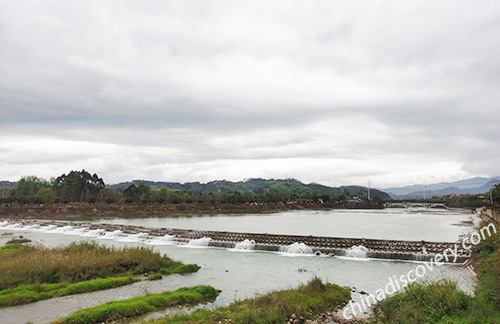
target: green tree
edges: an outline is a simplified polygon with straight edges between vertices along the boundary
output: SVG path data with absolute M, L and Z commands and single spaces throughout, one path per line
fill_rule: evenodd
M 140 199 L 144 202 L 148 202 L 151 196 L 152 189 L 151 186 L 148 185 L 144 183 L 139 183 L 137 187 Z
M 252 203 L 257 201 L 257 196 L 254 192 L 248 191 L 246 192 L 245 192 L 241 195 L 244 202 L 247 203 Z
M 307 194 L 313 194 L 310 188 L 300 183 L 294 182 L 288 182 L 284 183 L 274 184 L 264 190 L 264 192 L 273 195 L 280 197 L 281 200 L 291 199 L 295 199 Z
M 34 197 L 36 202 L 41 203 L 50 203 L 54 202 L 56 197 L 53 189 L 48 187 L 44 187 L 46 188 L 41 188 L 36 194 Z
M 12 198 L 12 193 L 14 189 L 6 188 L 0 188 L 0 202 L 4 203 L 5 202 L 11 202 Z
M 105 184 L 102 178 L 99 178 L 96 173 L 92 175 L 83 169 L 82 171 L 71 171 L 68 175 L 64 174 L 58 177 L 54 180 L 53 187 L 58 198 L 65 202 L 80 202 L 87 201 L 91 198 L 94 199 L 99 196 L 99 193 L 105 188 Z
M 133 199 L 137 198 L 140 196 L 140 192 L 138 188 L 138 187 L 134 184 L 133 183 L 123 191 L 123 196 L 128 198 Z
M 162 186 L 159 190 L 154 193 L 155 199 L 158 202 L 162 204 L 167 202 L 168 198 L 169 191 L 167 188 L 163 187 Z
M 35 202 L 35 196 L 39 191 L 40 189 L 48 187 L 49 183 L 45 179 L 39 178 L 36 176 L 26 176 L 21 178 L 18 182 L 18 184 L 13 193 L 14 196 L 17 201 L 25 203 L 31 203 Z
M 100 194 L 101 199 L 100 200 L 109 204 L 115 203 L 119 201 L 121 197 L 121 194 L 118 192 L 107 187 L 103 189 Z
M 500 184 L 497 184 L 492 188 L 491 197 L 494 203 L 496 204 L 500 204 Z

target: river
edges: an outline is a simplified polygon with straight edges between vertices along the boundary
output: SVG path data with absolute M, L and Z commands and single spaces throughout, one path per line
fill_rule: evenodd
M 183 275 L 169 275 L 158 281 L 145 281 L 110 290 L 57 298 L 0 310 L 0 323 L 21 324 L 31 321 L 36 324 L 49 322 L 83 308 L 94 306 L 112 300 L 129 298 L 137 294 L 152 293 L 200 284 L 208 284 L 222 291 L 215 301 L 203 307 L 214 307 L 226 305 L 234 301 L 281 289 L 293 288 L 315 276 L 343 286 L 355 287 L 357 291 L 372 293 L 386 286 L 390 277 L 404 275 L 416 267 L 417 263 L 377 260 L 360 260 L 353 258 L 319 257 L 310 255 L 239 251 L 214 248 L 172 245 L 168 242 L 154 241 L 147 242 L 133 236 L 128 237 L 108 235 L 91 237 L 94 233 L 68 228 L 58 229 L 0 226 L 0 232 L 12 232 L 48 246 L 54 246 L 71 242 L 92 239 L 104 244 L 117 246 L 136 245 L 148 245 L 172 258 L 185 263 L 197 263 L 202 267 L 198 273 Z M 296 211 L 271 214 L 225 215 L 164 218 L 153 218 L 101 219 L 94 222 L 140 225 L 144 226 L 246 232 L 388 239 L 440 241 L 455 241 L 470 230 L 474 215 L 458 212 L 427 210 L 388 210 L 372 211 L 350 210 L 333 210 L 329 211 Z M 475 281 L 464 268 L 443 265 L 427 273 L 423 280 L 439 280 L 445 278 L 457 281 L 461 289 L 472 293 Z M 8 237 L 0 235 L 0 244 L 4 244 Z M 354 300 L 359 300 L 359 293 L 353 293 Z

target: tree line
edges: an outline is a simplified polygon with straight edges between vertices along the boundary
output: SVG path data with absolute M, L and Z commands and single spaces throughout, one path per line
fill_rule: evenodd
M 119 203 L 123 204 L 144 203 L 173 204 L 212 204 L 277 203 L 293 200 L 312 202 L 330 203 L 335 200 L 331 195 L 317 193 L 303 185 L 301 186 L 294 182 L 275 184 L 258 193 L 250 191 L 229 193 L 197 192 L 186 190 L 171 190 L 165 187 L 153 187 L 144 183 L 132 183 L 121 192 L 110 188 L 98 175 L 83 171 L 73 171 L 55 178 L 48 180 L 35 176 L 25 176 L 18 181 L 16 188 L 1 188 L 0 201 L 4 203 L 35 204 L 66 203 L 80 202 L 89 203 Z M 343 200 L 347 199 L 345 195 L 340 195 L 337 199 Z
M 353 196 L 363 197 L 363 187 L 344 187 L 350 189 L 342 192 L 334 188 L 328 188 L 336 191 L 326 192 L 324 188 L 319 192 L 315 191 L 313 186 L 309 186 L 292 179 L 286 182 L 273 183 L 266 188 L 261 188 L 256 192 L 252 191 L 216 192 L 203 192 L 188 190 L 170 189 L 164 186 L 159 187 L 149 185 L 145 183 L 130 183 L 122 190 L 114 190 L 105 184 L 104 180 L 97 175 L 84 171 L 73 171 L 48 180 L 35 176 L 28 176 L 22 177 L 14 188 L 0 188 L 0 203 L 37 204 L 66 203 L 83 202 L 81 203 L 134 204 L 207 204 L 211 205 L 222 204 L 261 204 L 294 202 L 339 205 L 348 204 Z M 478 207 L 486 205 L 492 201 L 500 206 L 500 183 L 483 195 L 443 196 L 449 207 Z M 375 196 L 370 203 L 382 204 L 383 196 Z

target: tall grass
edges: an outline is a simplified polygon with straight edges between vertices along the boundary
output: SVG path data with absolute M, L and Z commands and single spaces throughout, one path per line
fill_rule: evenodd
M 474 247 L 472 255 L 478 276 L 478 281 L 475 291 L 474 296 L 470 297 L 458 289 L 455 283 L 447 281 L 425 285 L 416 283 L 408 286 L 404 291 L 387 298 L 373 307 L 373 314 L 367 322 L 371 324 L 387 323 L 416 324 L 432 323 L 445 324 L 460 324 L 464 323 L 485 324 L 500 323 L 500 232 L 487 237 Z M 495 222 L 496 228 L 500 229 L 499 225 Z M 489 224 L 483 223 L 480 228 Z
M 404 292 L 387 298 L 374 306 L 373 309 L 374 317 L 368 322 L 375 324 L 406 324 L 429 323 L 437 323 L 444 317 L 464 316 L 471 302 L 472 298 L 462 291 L 457 288 L 456 283 L 446 280 L 441 282 L 436 282 L 428 284 L 417 283 L 413 283 L 407 286 Z
M 342 306 L 350 300 L 350 289 L 341 287 L 333 284 L 323 284 L 320 279 L 314 278 L 307 285 L 303 285 L 296 289 L 279 291 L 266 295 L 237 302 L 227 307 L 219 308 L 212 310 L 199 310 L 187 315 L 182 315 L 170 316 L 160 320 L 154 321 L 155 324 L 178 323 L 222 323 L 226 322 L 237 323 L 284 323 L 287 318 L 294 314 L 298 317 L 310 318 L 314 315 L 322 312 L 335 306 Z
M 102 246 L 94 242 L 79 242 L 64 247 L 48 248 L 38 245 L 24 246 L 15 250 L 0 250 L 3 255 L 0 259 L 0 289 L 10 288 L 23 284 L 58 283 L 63 282 L 72 283 L 111 276 L 119 276 L 139 274 L 159 270 L 163 268 L 176 268 L 183 264 L 172 260 L 148 248 L 140 247 L 131 247 L 119 248 Z
M 136 316 L 164 308 L 188 303 L 191 304 L 199 303 L 206 300 L 215 298 L 218 292 L 213 288 L 209 286 L 196 286 L 188 288 L 181 288 L 173 292 L 169 291 L 158 294 L 151 294 L 144 296 L 139 296 L 126 300 L 109 302 L 105 304 L 98 306 L 81 310 L 76 312 L 65 318 L 57 320 L 52 324 L 87 324 L 109 322 Z
M 0 256 L 2 256 L 4 254 L 11 252 L 13 252 L 21 248 L 23 248 L 23 246 L 19 245 L 8 245 L 0 247 Z

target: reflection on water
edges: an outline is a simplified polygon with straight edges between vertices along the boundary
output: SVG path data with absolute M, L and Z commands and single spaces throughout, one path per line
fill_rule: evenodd
M 398 277 L 415 268 L 415 263 L 372 260 L 363 262 L 347 258 L 316 257 L 310 254 L 296 254 L 293 258 L 281 253 L 255 252 L 249 253 L 247 248 L 229 250 L 208 248 L 200 241 L 188 248 L 171 244 L 171 237 L 162 237 L 148 243 L 156 250 L 184 263 L 197 263 L 202 267 L 198 273 L 166 276 L 160 281 L 146 281 L 110 290 L 58 298 L 0 310 L 0 323 L 24 324 L 29 321 L 36 323 L 46 323 L 71 313 L 79 309 L 98 305 L 111 300 L 126 299 L 138 294 L 153 293 L 206 283 L 222 290 L 218 298 L 206 307 L 227 305 L 235 300 L 250 297 L 280 289 L 292 288 L 306 282 L 315 275 L 327 281 L 373 293 L 387 284 L 389 277 L 394 276 Z M 215 230 L 256 231 L 272 233 L 282 224 L 280 233 L 292 234 L 302 228 L 305 232 L 294 234 L 308 234 L 323 235 L 327 232 L 334 236 L 367 237 L 378 237 L 398 239 L 455 240 L 466 228 L 451 225 L 469 219 L 470 215 L 451 213 L 427 214 L 369 212 L 312 212 L 303 212 L 282 213 L 274 215 L 222 216 L 191 218 L 178 218 L 173 224 L 171 219 L 141 219 L 139 225 L 188 228 L 195 225 L 199 228 Z M 99 231 L 92 232 L 90 237 L 89 231 L 77 231 L 73 228 L 55 228 L 45 229 L 34 226 L 27 228 L 13 227 L 0 232 L 11 232 L 51 246 L 100 237 L 105 237 L 100 243 L 114 246 L 147 245 L 140 233 L 133 236 L 117 232 L 103 233 Z M 470 293 L 475 283 L 466 270 L 458 267 L 442 266 L 428 273 L 424 279 L 437 280 L 448 278 L 458 281 L 460 287 Z M 134 224 L 136 220 L 114 219 L 116 223 Z M 396 233 L 387 230 L 387 223 L 396 222 L 390 226 L 400 232 Z M 0 245 L 9 240 L 9 236 L 0 236 Z M 293 246 L 295 250 L 305 251 L 305 247 Z M 354 300 L 359 300 L 359 295 L 353 294 Z M 211 228 L 204 228 L 204 224 L 211 224 Z M 345 235 L 341 234 L 341 228 L 346 229 Z M 243 242 L 246 247 L 253 242 Z M 324 226 L 315 226 L 320 222 Z

